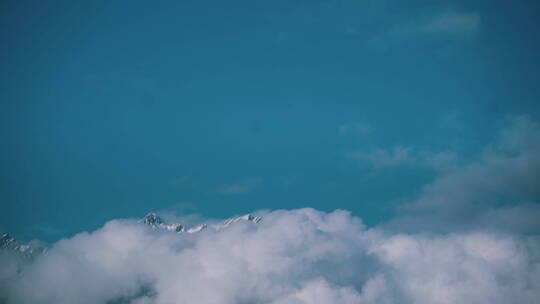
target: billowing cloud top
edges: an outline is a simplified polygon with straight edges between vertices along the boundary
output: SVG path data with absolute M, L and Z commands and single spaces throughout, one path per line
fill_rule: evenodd
M 1 269 L 1 294 L 8 303 L 276 303 L 534 303 L 540 294 L 539 237 L 477 232 L 432 236 L 420 234 L 391 234 L 379 229 L 366 229 L 360 220 L 344 211 L 326 213 L 309 209 L 265 213 L 261 222 L 240 221 L 222 230 L 206 230 L 192 234 L 180 234 L 152 229 L 134 220 L 112 220 L 99 230 L 59 241 L 45 254 L 26 264 L 14 264 L 13 257 L 3 256 L 2 262 L 9 266 Z

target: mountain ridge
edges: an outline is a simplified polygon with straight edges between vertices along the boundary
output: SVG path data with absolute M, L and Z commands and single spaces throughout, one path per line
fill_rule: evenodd
M 9 252 L 13 252 L 24 258 L 30 259 L 46 251 L 45 247 L 31 243 L 24 243 L 18 240 L 7 233 L 4 233 L 0 238 L 0 250 Z
M 183 224 L 177 223 L 173 223 L 169 224 L 162 219 L 156 212 L 150 212 L 137 222 L 146 225 L 155 230 L 166 231 L 178 233 L 185 233 L 192 234 L 201 232 L 209 228 L 213 229 L 215 231 L 219 231 L 227 228 L 233 224 L 242 221 L 251 222 L 255 224 L 259 223 L 262 219 L 262 217 L 249 214 L 234 217 L 224 220 L 221 224 L 209 225 L 205 223 L 197 226 L 187 228 Z M 47 248 L 33 243 L 25 243 L 18 240 L 7 233 L 5 233 L 0 236 L 0 252 L 12 252 L 25 259 L 31 259 L 41 254 L 46 252 Z
M 187 228 L 183 225 L 179 223 L 175 223 L 169 224 L 164 221 L 158 214 L 154 212 L 150 212 L 138 222 L 145 224 L 149 226 L 153 229 L 162 230 L 173 231 L 179 233 L 194 233 L 202 231 L 210 227 L 217 231 L 226 228 L 235 223 L 242 221 L 246 221 L 251 222 L 255 224 L 259 223 L 263 218 L 259 216 L 255 216 L 251 214 L 247 214 L 230 218 L 223 221 L 222 224 L 213 225 L 203 224 L 193 227 Z

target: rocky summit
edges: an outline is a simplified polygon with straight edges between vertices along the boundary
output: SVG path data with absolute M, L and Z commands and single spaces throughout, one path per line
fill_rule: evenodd
M 139 222 L 143 223 L 149 226 L 153 229 L 162 230 L 173 231 L 179 233 L 194 233 L 199 232 L 208 228 L 209 227 L 207 224 L 202 224 L 198 226 L 187 228 L 183 225 L 178 223 L 169 224 L 164 221 L 161 217 L 154 212 L 150 212 L 142 219 Z M 245 221 L 255 223 L 259 223 L 263 218 L 259 216 L 254 216 L 250 214 L 246 214 L 241 216 L 230 218 L 224 221 L 220 224 L 209 226 L 212 228 L 215 230 L 220 230 L 228 227 L 232 224 L 242 221 Z
M 249 214 L 230 218 L 224 221 L 220 224 L 213 225 L 203 224 L 196 226 L 187 228 L 183 225 L 179 223 L 175 223 L 167 224 L 156 212 L 150 212 L 139 221 L 139 222 L 148 226 L 152 229 L 157 230 L 168 231 L 178 233 L 190 233 L 188 234 L 198 233 L 209 228 L 218 231 L 226 228 L 236 223 L 244 221 L 256 224 L 262 220 L 262 217 L 256 216 Z M 0 253 L 2 252 L 13 253 L 20 257 L 27 259 L 31 259 L 45 252 L 46 248 L 40 245 L 33 243 L 23 243 L 5 232 L 0 238 Z
M 21 257 L 30 259 L 44 252 L 45 248 L 39 245 L 31 243 L 28 244 L 21 242 L 13 237 L 6 233 L 0 237 L 0 251 L 9 252 L 14 253 Z

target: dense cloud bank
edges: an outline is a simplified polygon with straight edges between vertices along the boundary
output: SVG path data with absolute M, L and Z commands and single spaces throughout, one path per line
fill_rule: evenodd
M 206 230 L 196 234 L 180 234 L 155 230 L 131 220 L 114 220 L 92 233 L 84 233 L 57 243 L 46 253 L 28 264 L 4 268 L 0 271 L 1 292 L 7 303 L 126 303 L 213 303 L 495 303 L 535 303 L 540 295 L 540 239 L 536 236 L 481 232 L 436 235 L 414 234 L 391 234 L 379 229 L 366 229 L 359 219 L 344 211 L 326 213 L 310 209 L 264 213 L 261 223 L 239 222 L 221 231 Z

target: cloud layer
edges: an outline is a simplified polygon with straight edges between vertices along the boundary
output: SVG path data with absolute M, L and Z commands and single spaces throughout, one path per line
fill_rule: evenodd
M 540 294 L 540 243 L 538 237 L 480 232 L 431 236 L 420 234 L 392 234 L 379 229 L 366 229 L 360 220 L 344 211 L 326 213 L 310 209 L 263 213 L 264 220 L 258 224 L 239 222 L 224 230 L 217 232 L 208 230 L 197 234 L 178 234 L 152 230 L 132 220 L 114 220 L 92 233 L 83 233 L 55 244 L 48 252 L 29 264 L 19 267 L 3 268 L 0 277 L 2 295 L 8 303 L 126 303 L 242 303 L 514 303 L 534 303 Z
M 535 303 L 540 295 L 540 199 L 540 125 L 526 116 L 512 118 L 497 140 L 486 148 L 474 161 L 464 162 L 451 152 L 431 152 L 411 148 L 379 149 L 373 152 L 355 154 L 356 158 L 373 163 L 375 167 L 411 166 L 432 167 L 439 176 L 423 188 L 418 197 L 405 206 L 401 206 L 395 219 L 373 228 L 365 228 L 361 219 L 341 210 L 328 213 L 308 208 L 295 210 L 281 210 L 258 213 L 265 219 L 258 223 L 240 221 L 220 231 L 209 229 L 192 234 L 153 230 L 135 220 L 112 220 L 93 233 L 83 233 L 58 242 L 32 262 L 0 251 L 0 303 L 151 303 L 156 304 L 179 303 L 223 304 L 234 303 L 304 304 L 357 303 Z

